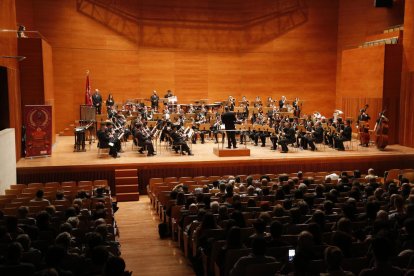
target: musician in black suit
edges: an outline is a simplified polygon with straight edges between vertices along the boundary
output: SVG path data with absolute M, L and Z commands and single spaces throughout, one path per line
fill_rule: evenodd
M 120 140 L 115 137 L 113 133 L 113 123 L 109 121 L 105 123 L 107 124 L 102 124 L 101 129 L 97 131 L 97 137 L 99 142 L 98 145 L 99 148 L 108 148 L 109 146 L 109 155 L 110 155 L 114 158 L 120 157 L 119 153 L 117 152 L 120 152 L 121 148 Z
M 167 94 L 165 94 L 164 98 L 168 98 L 174 96 L 171 90 L 167 90 Z
M 115 101 L 114 103 L 114 99 L 111 93 L 110 92 L 106 101 L 106 103 L 107 113 L 109 114 L 112 109 L 112 106 L 113 108 Z
M 93 95 L 92 96 L 92 100 L 93 104 L 96 109 L 96 113 L 99 114 L 101 114 L 102 100 L 102 96 L 100 94 L 98 89 L 95 89 L 95 91 Z
M 366 108 L 364 108 L 360 110 L 360 113 L 357 120 L 357 124 L 361 121 L 367 122 L 371 119 L 370 117 L 366 112 Z
M 308 121 L 307 123 L 306 130 L 306 134 L 304 138 L 304 149 L 307 149 L 308 145 L 310 147 L 312 151 L 315 151 L 316 149 L 315 142 L 314 144 L 315 140 L 313 125 L 312 121 Z
M 280 110 L 281 108 L 285 108 L 286 101 L 286 97 L 284 96 L 283 95 L 280 101 L 279 99 L 279 106 Z
M 146 150 L 148 151 L 147 156 L 154 156 L 155 154 L 155 152 L 153 144 L 151 140 L 151 138 L 148 133 L 143 130 L 142 125 L 143 124 L 137 123 L 135 126 L 136 129 L 134 134 L 137 141 L 138 146 L 141 147 L 138 151 L 139 153 L 143 154 L 143 151 Z
M 187 151 L 188 155 L 193 155 L 189 147 L 185 141 L 183 137 L 177 130 L 177 126 L 172 124 L 170 129 L 168 130 L 167 131 L 172 140 L 173 149 L 178 153 L 179 148 L 180 149 L 182 155 L 186 155 L 183 153 Z
M 225 111 L 222 115 L 222 122 L 225 126 L 225 129 L 230 131 L 227 131 L 228 149 L 230 149 L 232 145 L 234 147 L 232 148 L 237 148 L 237 144 L 235 136 L 235 127 L 236 117 L 234 112 L 230 111 L 228 106 L 225 106 Z
M 350 120 L 346 120 L 345 125 L 345 127 L 340 131 L 338 136 L 335 137 L 335 145 L 336 149 L 340 151 L 344 151 L 345 149 L 344 145 L 343 144 L 344 141 L 350 141 L 352 138 L 352 129 Z
M 285 127 L 284 125 L 282 136 L 279 140 L 278 143 L 281 145 L 282 149 L 281 153 L 286 153 L 288 152 L 288 148 L 287 145 L 293 143 L 295 143 L 295 132 L 294 128 L 292 128 L 290 123 L 289 122 L 285 122 Z
M 156 112 L 158 111 L 159 101 L 159 96 L 158 96 L 156 91 L 154 89 L 153 93 L 150 98 L 151 104 L 151 109 L 155 111 Z
M 323 139 L 324 131 L 320 122 L 316 122 L 315 124 L 313 133 L 314 141 L 317 144 L 323 143 Z

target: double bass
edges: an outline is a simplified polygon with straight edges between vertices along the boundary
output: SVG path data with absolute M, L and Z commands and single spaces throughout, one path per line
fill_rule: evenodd
M 379 118 L 375 127 L 376 139 L 376 145 L 379 150 L 384 150 L 385 148 L 388 144 L 388 138 L 389 122 L 388 118 L 384 116 L 385 110 L 379 114 Z

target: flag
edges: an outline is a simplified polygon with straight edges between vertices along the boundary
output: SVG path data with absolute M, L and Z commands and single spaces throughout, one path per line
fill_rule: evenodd
M 85 104 L 90 106 L 92 105 L 91 90 L 89 79 L 89 71 L 87 71 L 86 82 L 85 100 Z

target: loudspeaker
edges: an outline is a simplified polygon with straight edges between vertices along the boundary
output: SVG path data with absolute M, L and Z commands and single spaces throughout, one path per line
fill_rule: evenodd
M 374 6 L 377 7 L 384 7 L 391 8 L 393 5 L 393 0 L 374 0 Z

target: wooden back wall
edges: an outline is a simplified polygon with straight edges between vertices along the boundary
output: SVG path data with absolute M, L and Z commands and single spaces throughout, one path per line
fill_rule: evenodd
M 8 86 L 8 95 L 9 103 L 1 103 L 3 105 L 8 104 L 9 110 L 9 122 L 8 126 L 11 128 L 15 128 L 16 142 L 16 159 L 19 160 L 21 153 L 21 127 L 22 123 L 20 97 L 19 74 L 19 67 L 17 59 L 13 58 L 0 58 L 0 66 L 3 66 L 7 68 Z M 15 0 L 2 0 L 0 3 L 0 30 L 16 30 L 16 23 Z M 0 31 L 0 56 L 17 56 L 17 40 L 16 33 L 12 31 Z M 0 85 L 6 85 L 1 83 L 0 83 Z
M 60 131 L 79 117 L 79 105 L 84 102 L 85 70 L 89 69 L 92 89 L 99 88 L 105 98 L 112 91 L 116 102 L 139 97 L 148 98 L 154 88 L 163 96 L 167 89 L 172 89 L 178 97 L 180 102 L 189 102 L 195 99 L 208 98 L 214 101 L 225 99 L 229 94 L 239 99 L 244 95 L 251 99 L 258 95 L 279 98 L 284 94 L 289 100 L 297 96 L 304 101 L 305 114 L 317 111 L 331 115 L 334 106 L 336 81 L 337 19 L 338 1 L 326 0 L 234 0 L 186 1 L 170 0 L 134 1 L 72 0 L 59 1 L 49 0 L 16 0 L 18 21 L 43 34 L 52 46 L 56 116 L 56 131 Z

